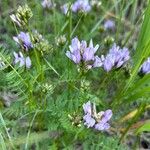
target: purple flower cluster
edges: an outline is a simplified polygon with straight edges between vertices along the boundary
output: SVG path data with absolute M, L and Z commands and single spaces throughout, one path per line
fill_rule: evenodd
M 21 45 L 22 47 L 23 45 L 23 48 L 27 51 L 32 48 L 33 48 L 33 47 L 30 37 L 29 33 L 22 32 L 21 31 L 19 35 L 18 33 L 18 36 L 12 38 L 17 42 L 15 43 L 17 43 Z
M 105 58 L 102 54 L 101 58 L 96 55 L 95 57 L 95 54 L 99 47 L 99 45 L 96 45 L 94 48 L 93 43 L 91 39 L 89 46 L 87 46 L 87 42 L 85 41 L 79 41 L 78 38 L 73 38 L 72 41 L 71 46 L 70 44 L 69 49 L 71 50 L 66 52 L 66 56 L 71 59 L 74 63 L 79 64 L 84 63 L 85 66 L 89 69 L 97 67 L 103 67 L 105 71 L 109 72 L 113 67 L 119 68 L 123 66 L 129 59 L 130 58 L 129 54 L 129 50 L 126 48 L 125 47 L 121 49 L 120 47 L 115 44 L 112 47 L 109 51 Z
M 149 74 L 150 72 L 150 57 L 148 57 L 148 58 L 142 65 L 140 69 L 140 72 L 143 74 Z
M 17 53 L 16 52 L 12 53 L 14 54 L 14 64 L 20 63 L 19 64 L 20 67 L 25 66 L 26 68 L 30 68 L 31 66 L 31 60 L 29 56 L 28 57 L 24 57 L 22 53 L 21 52 Z
M 105 69 L 108 73 L 113 67 L 119 68 L 125 64 L 129 59 L 130 58 L 128 49 L 124 47 L 123 49 L 119 49 L 121 48 L 115 44 L 114 44 L 110 50 L 109 51 L 109 52 L 104 59 L 103 63 L 104 71 Z
M 88 0 L 78 0 L 74 2 L 71 6 L 71 11 L 76 13 L 79 12 L 87 13 L 91 10 L 91 6 Z M 69 9 L 69 3 L 67 3 L 61 6 L 61 10 L 66 16 Z
M 85 104 L 83 104 L 84 116 L 83 118 L 84 122 L 84 126 L 85 124 L 88 128 L 91 127 L 95 128 L 97 130 L 101 131 L 105 131 L 109 129 L 110 128 L 110 124 L 107 122 L 111 119 L 112 115 L 112 110 L 109 109 L 109 110 L 98 112 L 100 113 L 96 113 L 95 105 L 92 109 L 92 105 L 90 101 L 89 101 Z M 94 105 L 96 104 L 92 104 Z
M 106 20 L 104 24 L 104 26 L 105 30 L 109 30 L 107 29 L 114 30 L 115 28 L 115 22 L 112 20 Z
M 77 0 L 77 1 L 73 3 L 72 7 L 72 11 L 75 12 L 79 12 L 80 11 L 86 13 L 90 11 L 91 9 L 91 7 L 88 0 Z
M 99 47 L 99 45 L 96 45 L 94 48 L 93 43 L 91 39 L 89 46 L 87 46 L 87 42 L 86 41 L 82 41 L 80 42 L 77 37 L 73 39 L 72 38 L 71 46 L 70 44 L 69 49 L 71 50 L 66 52 L 66 56 L 71 59 L 71 60 L 75 62 L 73 63 L 79 64 L 84 63 L 85 66 L 89 69 L 93 67 L 101 67 L 102 65 L 102 64 L 101 57 L 100 59 L 97 55 L 96 57 L 95 54 Z
M 43 8 L 46 8 L 50 9 L 54 8 L 56 5 L 52 0 L 43 0 L 41 4 L 42 4 Z

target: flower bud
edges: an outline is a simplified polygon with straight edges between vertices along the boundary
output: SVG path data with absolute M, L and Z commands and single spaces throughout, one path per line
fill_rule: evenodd
M 34 44 L 33 44 L 35 49 L 38 51 L 40 51 L 42 55 L 45 53 L 47 53 L 52 50 L 52 44 L 51 46 L 47 40 L 43 38 L 43 36 L 36 31 L 35 30 L 32 36 L 32 40 Z
M 29 20 L 33 15 L 31 9 L 27 6 L 29 5 L 25 5 L 23 6 L 19 6 L 17 10 L 17 13 L 15 14 L 10 15 L 11 20 L 19 26 L 22 27 L 24 27 L 28 24 Z
M 110 45 L 114 42 L 114 38 L 109 36 L 107 36 L 104 40 L 105 45 L 109 46 Z
M 91 6 L 95 8 L 95 9 L 99 9 L 102 3 L 101 1 L 97 0 L 92 0 L 91 2 Z
M 56 45 L 59 46 L 64 45 L 66 41 L 66 36 L 64 35 L 63 35 L 59 36 L 59 37 L 55 39 Z

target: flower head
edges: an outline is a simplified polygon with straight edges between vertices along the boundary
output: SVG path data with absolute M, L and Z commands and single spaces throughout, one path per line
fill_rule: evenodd
M 77 1 L 73 3 L 72 7 L 72 11 L 75 12 L 79 12 L 80 11 L 86 13 L 90 11 L 91 9 L 91 5 L 90 5 L 88 0 L 77 0 Z
M 108 130 L 110 127 L 109 123 L 107 122 L 111 119 L 112 115 L 112 110 L 108 109 L 110 110 L 106 110 L 105 112 L 100 112 L 100 115 L 98 112 L 98 117 L 99 115 L 101 119 L 100 120 L 95 126 L 95 129 L 102 131 L 103 130 Z
M 59 45 L 64 45 L 66 41 L 67 40 L 65 35 L 60 35 L 59 37 L 55 38 L 56 45 L 61 46 Z
M 34 48 L 38 51 L 41 52 L 42 56 L 44 53 L 47 53 L 51 51 L 52 49 L 52 45 L 49 44 L 48 40 L 47 40 L 39 33 L 37 33 L 39 32 L 35 30 L 32 35 L 32 39 Z
M 11 20 L 19 26 L 22 27 L 22 26 L 26 26 L 27 25 L 29 20 L 33 15 L 31 9 L 27 6 L 29 5 L 25 5 L 23 6 L 19 6 L 17 10 L 17 13 L 15 14 L 10 15 Z
M 57 5 L 53 2 L 51 1 L 53 0 L 43 0 L 41 4 L 42 4 L 43 8 L 46 8 L 51 9 L 55 7 Z
M 14 52 L 14 64 L 20 63 L 19 64 L 20 67 L 25 66 L 26 68 L 30 68 L 31 66 L 31 60 L 29 56 L 28 57 L 24 57 L 22 53 L 20 52 L 18 53 Z
M 87 68 L 98 67 L 102 66 L 102 64 L 101 59 L 97 56 L 95 56 L 95 54 L 99 47 L 99 45 L 96 45 L 94 48 L 92 40 L 90 42 L 89 46 L 88 46 L 86 41 L 82 41 L 80 42 L 77 37 L 73 39 L 72 38 L 71 46 L 70 44 L 69 49 L 71 50 L 66 52 L 66 56 L 69 58 L 77 64 L 84 64 Z
M 18 43 L 19 44 L 27 51 L 33 47 L 30 37 L 29 33 L 22 32 L 21 31 L 19 35 L 18 33 L 18 36 L 12 38 Z
M 101 5 L 103 3 L 101 1 L 97 0 L 94 0 L 90 1 L 91 6 L 98 9 Z
M 69 3 L 67 3 L 61 6 L 61 10 L 63 14 L 67 15 L 69 8 Z
M 109 30 L 114 30 L 115 28 L 115 22 L 112 20 L 106 20 L 104 24 L 104 27 L 106 30 L 111 29 Z
M 143 74 L 149 74 L 150 72 L 150 57 L 148 57 L 148 58 L 142 65 L 140 69 L 140 72 Z
M 96 129 L 97 130 L 101 131 L 105 131 L 109 129 L 110 128 L 110 124 L 108 123 L 112 116 L 112 110 L 109 109 L 105 111 L 101 111 L 98 113 L 96 113 L 96 108 L 94 103 L 93 106 L 89 100 L 86 104 L 83 104 L 83 108 L 84 112 L 85 115 L 83 116 L 84 124 L 85 125 L 89 128 L 90 127 L 92 127 Z
M 108 54 L 107 54 L 105 59 L 104 59 L 103 63 L 104 71 L 105 69 L 108 73 L 113 67 L 119 68 L 125 64 L 123 63 L 126 63 L 129 59 L 130 58 L 128 49 L 124 47 L 123 49 L 119 49 L 121 48 L 115 44 L 114 44 L 111 49 L 110 49 Z

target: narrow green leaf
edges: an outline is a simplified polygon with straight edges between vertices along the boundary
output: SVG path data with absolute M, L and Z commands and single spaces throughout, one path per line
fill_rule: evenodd
M 147 122 L 139 128 L 137 129 L 136 134 L 139 134 L 145 131 L 150 131 L 150 121 Z

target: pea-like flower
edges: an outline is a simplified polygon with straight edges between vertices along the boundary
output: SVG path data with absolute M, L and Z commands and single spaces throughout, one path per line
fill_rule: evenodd
M 57 5 L 51 0 L 43 0 L 41 4 L 42 4 L 43 8 L 51 9 L 55 7 Z
M 21 52 L 17 53 L 16 52 L 12 53 L 14 54 L 14 64 L 20 63 L 19 64 L 20 67 L 26 66 L 24 67 L 29 68 L 31 67 L 31 60 L 29 56 L 28 57 L 24 57 L 22 53 Z
M 72 6 L 72 11 L 75 12 L 81 12 L 79 11 L 86 13 L 87 13 L 91 10 L 91 6 L 88 0 L 78 0 L 74 2 Z
M 86 104 L 83 104 L 83 109 L 85 114 L 87 114 L 92 115 L 92 113 L 91 106 L 92 108 L 91 103 L 89 100 Z
M 27 51 L 32 48 L 33 48 L 33 47 L 30 37 L 29 33 L 22 32 L 21 31 L 19 35 L 18 33 L 18 36 L 12 38 L 16 41 L 16 43 L 20 44 L 20 46 L 21 46 Z
M 104 130 L 108 130 L 110 128 L 110 124 L 107 122 L 110 120 L 112 116 L 112 112 L 109 108 L 109 110 L 106 110 L 104 113 L 103 111 L 97 114 L 99 115 L 96 116 L 100 116 L 101 119 L 100 120 L 95 126 L 95 129 L 102 131 Z
M 61 10 L 63 14 L 67 15 L 69 8 L 69 3 L 67 3 L 61 6 Z
M 87 42 L 86 41 L 82 41 L 80 42 L 77 37 L 73 39 L 72 38 L 71 46 L 70 44 L 69 49 L 71 50 L 66 52 L 66 56 L 71 59 L 74 63 L 79 64 L 85 64 L 83 65 L 89 69 L 93 67 L 98 67 L 102 66 L 102 64 L 101 57 L 100 59 L 97 55 L 96 57 L 95 54 L 99 47 L 99 45 L 93 46 L 93 42 L 91 39 L 89 46 L 87 46 Z
M 108 54 L 106 56 L 103 62 L 104 71 L 105 69 L 108 73 L 113 67 L 119 68 L 125 64 L 129 59 L 130 58 L 129 53 L 129 52 L 128 48 L 123 47 L 125 48 L 121 49 L 120 48 L 120 47 L 115 44 L 114 44 L 111 49 L 110 49 Z
M 140 69 L 140 73 L 145 74 L 149 74 L 150 72 L 150 57 L 148 57 L 148 58 L 142 65 Z
M 92 127 L 96 129 L 97 130 L 102 131 L 106 131 L 110 128 L 110 124 L 108 123 L 112 116 L 112 110 L 109 109 L 105 111 L 101 111 L 98 113 L 96 113 L 96 108 L 94 103 L 93 106 L 89 100 L 87 103 L 83 104 L 84 116 L 83 115 L 84 125 L 85 125 L 89 128 L 90 127 Z
M 106 20 L 104 24 L 105 31 L 106 30 L 114 30 L 115 28 L 115 22 L 112 20 Z

